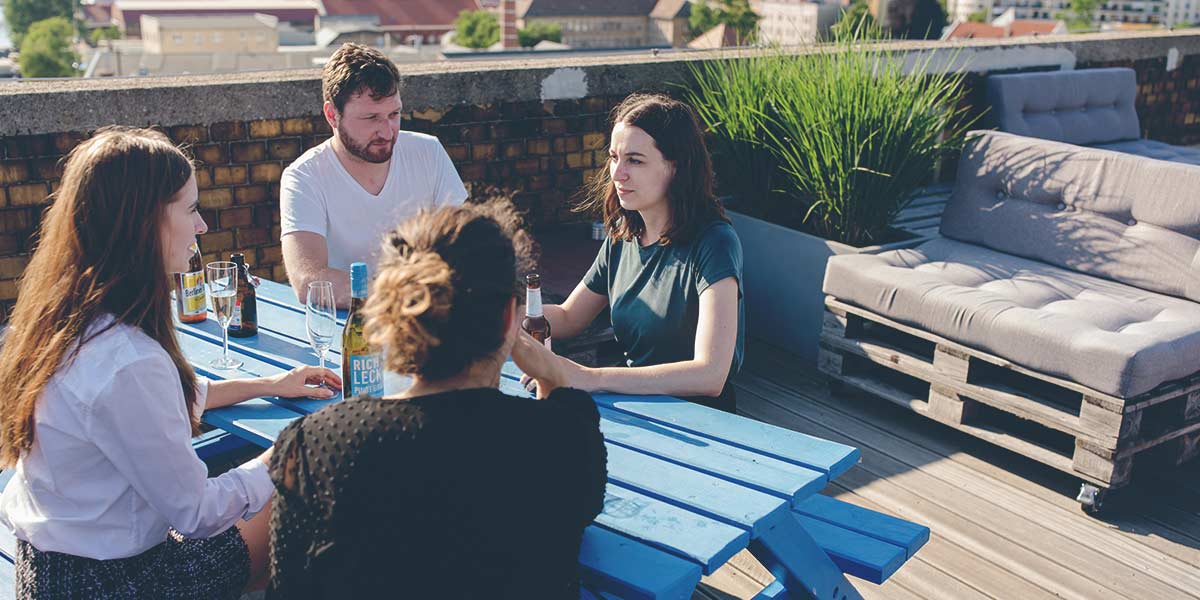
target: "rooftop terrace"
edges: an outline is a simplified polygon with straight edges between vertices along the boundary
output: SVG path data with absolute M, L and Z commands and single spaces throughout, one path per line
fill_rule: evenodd
M 1138 510 L 1097 519 L 1083 514 L 1073 499 L 1079 480 L 879 400 L 830 391 L 817 373 L 784 352 L 752 343 L 743 372 L 736 380 L 740 410 L 747 416 L 861 448 L 863 461 L 829 490 L 846 500 L 931 526 L 932 541 L 885 586 L 857 585 L 867 598 L 1199 598 L 1200 587 L 1200 464 L 1139 483 L 1134 492 Z M 278 181 L 283 168 L 307 148 L 329 137 L 321 116 L 318 70 L 172 78 L 15 82 L 0 89 L 0 239 L 0 304 L 10 308 L 47 198 L 60 176 L 59 159 L 92 130 L 110 124 L 160 127 L 196 155 L 203 213 L 211 229 L 201 240 L 207 259 L 236 250 L 244 251 L 258 275 L 285 281 L 279 243 Z M 587 219 L 572 210 L 572 195 L 603 159 L 607 112 L 630 91 L 671 90 L 689 80 L 687 62 L 728 59 L 730 52 L 705 51 L 404 65 L 405 128 L 438 135 L 467 183 L 495 185 L 512 191 L 534 227 L 544 234 Z M 1032 39 L 901 44 L 914 61 L 928 51 L 956 50 L 944 68 L 968 70 L 969 99 L 982 106 L 980 82 L 987 73 L 1127 65 L 1138 72 L 1138 113 L 1146 137 L 1176 144 L 1200 144 L 1200 30 L 1132 34 L 1110 33 Z M 698 598 L 751 598 L 772 578 L 748 557 L 712 575 Z

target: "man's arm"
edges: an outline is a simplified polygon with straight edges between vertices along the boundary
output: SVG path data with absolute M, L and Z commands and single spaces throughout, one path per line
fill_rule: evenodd
M 307 301 L 307 288 L 310 281 L 332 281 L 337 305 L 340 309 L 348 307 L 350 298 L 350 280 L 347 272 L 328 267 L 328 250 L 325 237 L 312 232 L 297 231 L 282 235 L 282 250 L 285 268 L 290 282 L 300 303 Z

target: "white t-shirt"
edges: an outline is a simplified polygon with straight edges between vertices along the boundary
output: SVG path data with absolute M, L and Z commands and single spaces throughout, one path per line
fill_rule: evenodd
M 275 491 L 265 464 L 256 458 L 213 479 L 191 446 L 191 427 L 177 370 L 165 349 L 139 329 L 120 323 L 85 343 L 77 356 L 53 374 L 35 408 L 33 446 L 18 460 L 14 475 L 0 497 L 0 523 L 38 549 L 103 560 L 136 556 L 165 541 L 170 526 L 191 539 L 215 536 L 261 510 Z M 208 389 L 208 380 L 199 379 L 196 410 L 202 412 Z M 87 331 L 110 324 L 113 317 L 105 315 Z
M 335 154 L 331 139 L 307 151 L 284 171 L 281 180 L 281 235 L 299 231 L 313 232 L 325 237 L 328 250 L 328 267 L 348 271 L 352 262 L 367 262 L 373 273 L 383 236 L 401 222 L 415 214 L 422 207 L 462 204 L 468 196 L 452 162 L 437 138 L 424 134 L 402 131 L 397 138 L 385 183 L 379 195 L 371 195 L 348 173 Z

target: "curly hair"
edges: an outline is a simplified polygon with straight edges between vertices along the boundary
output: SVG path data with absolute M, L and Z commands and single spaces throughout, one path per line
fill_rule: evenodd
M 399 373 L 414 374 L 429 380 L 440 380 L 458 374 L 473 363 L 496 352 L 504 341 L 503 313 L 509 302 L 523 290 L 519 276 L 534 266 L 534 244 L 511 203 L 503 198 L 479 204 L 425 209 L 396 228 L 385 240 L 378 273 L 364 309 L 368 342 L 385 350 L 386 369 Z

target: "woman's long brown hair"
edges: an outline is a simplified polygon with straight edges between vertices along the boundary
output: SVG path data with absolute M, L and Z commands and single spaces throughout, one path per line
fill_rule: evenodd
M 698 119 L 690 106 L 662 94 L 632 94 L 613 110 L 613 126 L 620 123 L 640 128 L 653 138 L 664 159 L 675 164 L 675 174 L 668 187 L 667 193 L 671 214 L 671 221 L 658 240 L 662 244 L 689 241 L 707 225 L 715 221 L 729 222 L 723 208 L 715 197 L 712 166 Z M 639 212 L 622 209 L 609 168 L 610 158 L 597 171 L 586 187 L 586 197 L 579 209 L 600 215 L 611 238 L 623 240 L 637 240 L 646 230 Z
M 35 407 L 52 376 L 77 356 L 83 343 L 121 322 L 138 328 L 165 348 L 177 368 L 189 416 L 196 402 L 196 376 L 182 354 L 175 337 L 169 296 L 171 283 L 165 266 L 160 228 L 166 209 L 192 176 L 193 168 L 187 157 L 162 134 L 149 130 L 108 128 L 80 144 L 68 155 L 60 187 L 41 227 L 38 245 L 19 285 L 18 297 L 0 357 L 0 468 L 10 468 L 33 443 Z M 101 330 L 87 329 L 102 314 L 110 314 L 116 319 Z

